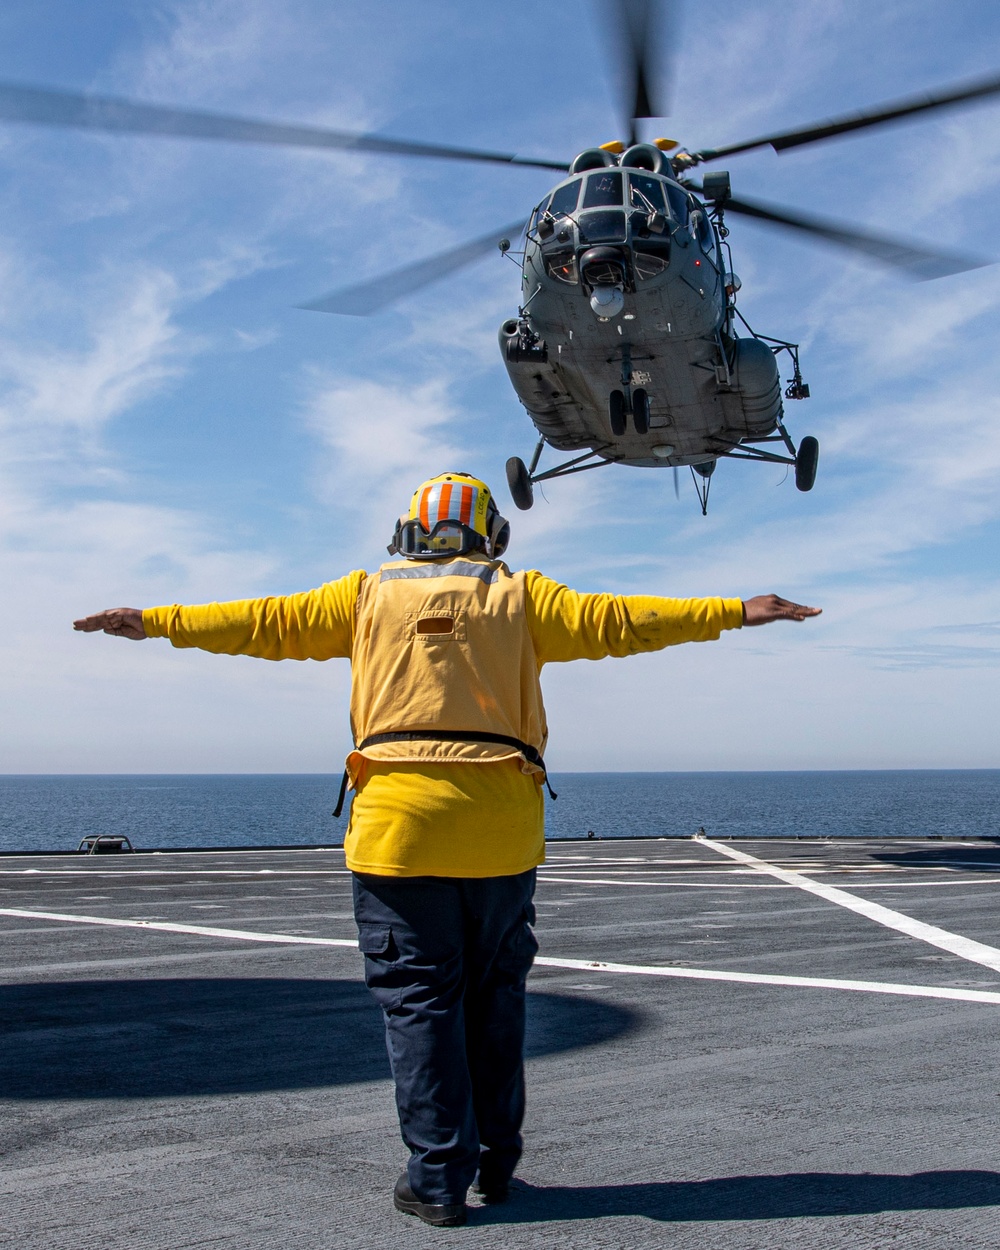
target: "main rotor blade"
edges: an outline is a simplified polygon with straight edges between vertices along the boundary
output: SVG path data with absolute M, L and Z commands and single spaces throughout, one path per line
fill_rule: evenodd
M 613 20 L 620 49 L 621 67 L 620 108 L 623 122 L 627 128 L 630 145 L 639 142 L 635 120 L 665 116 L 667 111 L 662 80 L 665 76 L 662 70 L 657 74 L 659 55 L 659 30 L 664 6 L 661 0 L 614 0 Z M 655 89 L 657 77 L 662 85 L 659 94 Z
M 120 132 L 305 148 L 362 151 L 463 161 L 496 163 L 566 171 L 569 164 L 494 152 L 393 139 L 371 134 L 353 133 L 306 125 L 275 123 L 219 114 L 146 104 L 113 97 L 104 97 L 0 82 L 0 120 L 109 132 Z
M 895 239 L 844 225 L 828 219 L 792 211 L 756 201 L 729 198 L 724 205 L 726 213 L 731 212 L 793 229 L 836 245 L 867 255 L 881 263 L 902 271 L 917 281 L 929 280 L 990 265 L 992 261 L 935 251 L 913 244 L 905 244 Z
M 693 154 L 701 161 L 712 160 L 770 145 L 779 152 L 831 138 L 857 130 L 898 120 L 914 114 L 987 98 L 1000 93 L 1000 75 L 991 75 L 948 90 L 935 93 L 924 93 L 899 100 L 872 111 L 859 111 L 799 129 L 791 130 L 716 149 L 709 149 Z
M 499 240 L 508 235 L 516 237 L 524 230 L 524 218 L 514 223 L 494 230 L 476 239 L 368 281 L 336 290 L 318 299 L 296 306 L 305 310 L 356 316 L 367 316 L 379 311 L 388 305 L 462 268 L 485 255 L 498 246 Z

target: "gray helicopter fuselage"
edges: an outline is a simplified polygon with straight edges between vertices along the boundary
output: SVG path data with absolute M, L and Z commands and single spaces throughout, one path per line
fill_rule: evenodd
M 643 467 L 708 463 L 745 440 L 768 436 L 783 416 L 778 368 L 771 350 L 760 340 L 735 338 L 720 243 L 706 208 L 672 177 L 647 169 L 610 165 L 584 170 L 556 186 L 531 216 L 523 256 L 521 314 L 500 327 L 500 342 L 513 386 L 540 434 L 557 450 L 594 452 L 606 460 Z M 629 394 L 640 387 L 649 396 L 648 430 L 629 420 L 623 433 L 613 433 L 608 398 L 616 390 Z

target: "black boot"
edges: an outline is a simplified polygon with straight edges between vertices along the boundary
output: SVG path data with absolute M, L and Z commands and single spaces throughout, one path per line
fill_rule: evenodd
M 435 1204 L 421 1202 L 412 1191 L 407 1174 L 404 1172 L 399 1178 L 395 1186 L 393 1198 L 395 1208 L 402 1212 L 414 1215 L 427 1224 L 438 1227 L 447 1227 L 465 1225 L 467 1218 L 467 1208 L 465 1203 L 449 1204 Z
M 491 1175 L 481 1170 L 473 1187 L 473 1191 L 480 1196 L 484 1204 L 494 1205 L 506 1202 L 510 1196 L 510 1180 Z

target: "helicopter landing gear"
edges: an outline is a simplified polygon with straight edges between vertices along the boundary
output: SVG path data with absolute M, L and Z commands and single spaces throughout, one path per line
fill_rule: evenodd
M 521 510 L 529 510 L 533 504 L 533 488 L 530 472 L 521 457 L 510 457 L 506 463 L 506 473 L 509 490 L 516 507 Z
M 620 390 L 611 391 L 609 398 L 609 422 L 612 434 L 617 438 L 626 434 L 627 418 L 631 415 L 635 432 L 640 435 L 648 434 L 650 409 L 648 394 L 644 389 L 637 389 L 630 394 Z
M 627 402 L 625 394 L 620 390 L 613 390 L 609 397 L 609 422 L 612 434 L 617 437 L 624 435 L 626 430 Z
M 645 389 L 638 388 L 632 392 L 632 416 L 635 432 L 640 435 L 648 433 L 649 425 L 650 407 L 648 395 Z
M 804 492 L 810 491 L 815 483 L 819 454 L 819 444 L 817 438 L 810 436 L 802 438 L 795 456 L 795 483 L 798 490 Z
M 530 464 L 526 465 L 519 457 L 512 457 L 506 461 L 506 473 L 508 485 L 514 503 L 521 510 L 529 510 L 533 504 L 533 487 L 536 482 L 542 482 L 597 468 L 614 462 L 603 454 L 611 450 L 611 444 L 605 443 L 586 451 L 555 467 L 541 472 L 536 472 L 546 441 L 544 435 L 536 445 Z

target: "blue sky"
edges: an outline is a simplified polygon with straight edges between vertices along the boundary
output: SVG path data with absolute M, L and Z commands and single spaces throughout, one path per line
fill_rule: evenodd
M 380 561 L 393 522 L 417 481 L 446 467 L 470 468 L 490 480 L 513 520 L 512 565 L 535 567 L 582 590 L 747 596 L 770 590 L 825 607 L 823 618 L 638 658 L 546 670 L 553 769 L 1000 767 L 1000 413 L 997 354 L 1000 266 L 916 285 L 865 262 L 734 218 L 731 240 L 744 313 L 760 332 L 798 340 L 813 399 L 786 407 L 792 435 L 816 434 L 823 448 L 816 490 L 803 496 L 780 468 L 723 463 L 704 519 L 688 486 L 675 502 L 670 473 L 612 468 L 549 485 L 530 514 L 514 513 L 502 480 L 506 456 L 530 453 L 535 433 L 509 386 L 496 346 L 496 326 L 517 308 L 517 270 L 497 254 L 371 320 L 298 312 L 295 304 L 525 216 L 552 183 L 542 171 L 67 132 L 0 124 L 0 548 L 4 772 L 335 771 L 346 748 L 347 663 L 271 665 L 71 633 L 73 617 L 108 606 L 202 601 L 299 590 Z M 618 136 L 600 6 L 580 0 L 540 20 L 538 4 L 470 5 L 448 0 L 414 2 L 14 0 L 0 11 L 0 79 L 557 158 Z M 719 145 L 979 75 L 1000 68 L 1000 26 L 991 3 L 722 0 L 711 9 L 682 8 L 671 118 L 649 128 L 694 148 Z M 729 159 L 734 190 L 948 248 L 999 258 L 1000 102 L 909 122 L 782 156 L 765 151 Z

